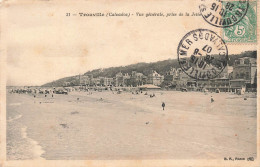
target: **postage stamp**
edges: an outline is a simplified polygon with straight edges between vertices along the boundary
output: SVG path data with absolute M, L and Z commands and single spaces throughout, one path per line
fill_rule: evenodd
M 206 80 L 215 78 L 223 71 L 227 64 L 228 58 L 228 49 L 223 39 L 214 32 L 210 30 L 204 29 L 198 29 L 190 32 L 184 36 L 180 42 L 177 50 L 178 60 L 182 70 L 189 76 L 194 79 L 199 80 Z
M 222 28 L 234 26 L 242 20 L 246 14 L 249 6 L 249 4 L 248 0 L 230 1 L 223 1 L 225 2 L 218 0 L 201 0 L 201 4 L 199 6 L 200 11 L 205 21 L 214 26 L 219 27 L 224 27 Z
M 249 6 L 246 14 L 242 20 L 235 25 L 230 27 L 223 28 L 222 33 L 222 37 L 226 43 L 256 43 L 257 41 L 257 1 L 250 1 L 249 4 Z M 224 4 L 226 3 L 228 2 L 224 2 Z

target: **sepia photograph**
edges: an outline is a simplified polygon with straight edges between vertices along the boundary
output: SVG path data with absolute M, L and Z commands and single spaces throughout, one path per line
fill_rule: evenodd
M 1 2 L 1 56 L 0 60 L 1 94 L 1 161 L 0 166 L 77 166 L 227 166 L 249 166 L 256 167 L 259 162 L 259 127 L 258 100 L 259 65 L 257 35 L 259 5 L 257 0 L 245 0 L 241 1 L 229 0 L 224 1 L 214 0 L 164 0 L 135 1 L 123 0 L 116 1 L 106 0 L 80 0 L 75 3 L 68 1 L 48 0 L 9 0 Z
M 256 51 L 248 51 L 231 57 L 225 70 L 216 78 L 204 81 L 196 80 L 189 77 L 181 70 L 176 59 L 150 63 L 139 63 L 127 66 L 92 70 L 83 74 L 60 79 L 38 86 L 7 86 L 7 158 L 16 160 L 40 158 L 51 159 L 116 159 L 183 158 L 221 158 L 235 155 L 239 158 L 248 157 L 256 158 L 256 98 Z

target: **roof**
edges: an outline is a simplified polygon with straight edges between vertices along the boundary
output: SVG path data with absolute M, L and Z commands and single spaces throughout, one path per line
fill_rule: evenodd
M 247 81 L 244 79 L 232 79 L 234 80 L 229 80 L 232 81 Z
M 56 87 L 56 91 L 62 90 L 66 90 L 66 89 L 62 87 L 58 87 L 57 89 Z
M 160 89 L 161 87 L 150 84 L 147 84 L 140 86 L 137 88 L 141 88 L 154 89 Z
M 224 77 L 220 78 L 215 78 L 210 80 L 226 80 L 230 78 Z
M 242 58 L 238 58 L 241 59 L 250 59 L 252 57 L 240 57 Z

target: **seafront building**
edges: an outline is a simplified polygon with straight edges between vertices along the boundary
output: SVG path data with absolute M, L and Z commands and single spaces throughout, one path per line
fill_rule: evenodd
M 120 72 L 116 74 L 115 79 L 115 86 L 120 87 L 118 86 L 123 86 L 124 84 L 124 77 L 122 73 Z
M 152 69 L 148 75 L 147 80 L 147 84 L 152 84 L 156 86 L 162 85 L 161 84 L 164 80 L 164 76 L 160 75 L 160 74 L 153 70 Z
M 256 87 L 257 77 L 257 67 L 256 60 L 255 58 L 243 57 L 245 58 L 241 58 L 235 61 L 234 66 L 232 77 L 230 80 L 230 85 L 231 91 L 237 91 L 235 90 L 240 89 L 243 87 L 250 91 L 255 91 Z
M 233 66 L 227 66 L 217 78 L 212 79 L 204 81 L 202 80 L 196 80 L 189 77 L 180 69 L 175 69 L 173 68 L 167 72 L 164 77 L 164 81 L 165 87 L 178 90 L 182 90 L 184 89 L 188 91 L 200 91 L 223 92 L 236 92 L 242 89 L 246 89 L 248 91 L 256 91 L 257 70 L 256 59 L 254 58 L 245 57 L 239 59 L 235 61 Z
M 114 85 L 114 80 L 115 79 L 111 78 L 104 77 L 104 82 L 100 85 L 106 86 L 110 86 Z
M 136 71 L 132 71 L 131 73 L 124 73 L 120 72 L 116 73 L 114 77 L 93 77 L 93 75 L 81 75 L 73 77 L 70 81 L 66 81 L 63 85 L 66 87 L 71 86 L 76 86 L 78 85 L 88 87 L 86 86 L 111 87 L 139 87 L 143 85 L 152 85 L 160 87 L 167 89 L 180 90 L 192 91 L 229 92 L 237 92 L 238 90 L 245 89 L 248 91 L 256 91 L 257 69 L 256 58 L 244 57 L 240 58 L 234 62 L 233 66 L 227 66 L 221 73 L 218 77 L 213 79 L 202 81 L 193 79 L 186 75 L 181 68 L 172 68 L 163 75 L 154 70 L 150 70 L 147 75 Z

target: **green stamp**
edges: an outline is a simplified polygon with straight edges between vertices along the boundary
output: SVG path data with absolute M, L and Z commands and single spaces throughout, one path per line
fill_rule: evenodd
M 257 1 L 249 1 L 249 6 L 246 14 L 242 20 L 236 24 L 232 26 L 224 28 L 223 29 L 222 36 L 225 42 L 228 43 L 256 43 L 257 41 Z M 226 5 L 224 4 L 228 2 L 223 2 L 222 6 L 223 5 Z

